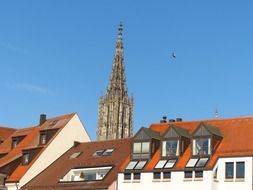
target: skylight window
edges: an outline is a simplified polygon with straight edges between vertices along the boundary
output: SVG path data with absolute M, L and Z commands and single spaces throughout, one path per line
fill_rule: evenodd
M 195 167 L 196 164 L 198 160 L 198 158 L 191 158 L 188 162 L 186 166 L 187 167 Z
M 73 153 L 69 158 L 72 159 L 76 158 L 80 156 L 81 152 L 77 152 Z
M 106 156 L 112 155 L 112 154 L 114 150 L 115 149 L 104 149 L 106 150 L 102 149 L 104 150 L 100 150 L 94 151 L 96 152 L 92 155 L 95 156 L 103 156 L 101 155 Z
M 168 160 L 168 161 L 164 167 L 165 168 L 171 168 L 175 165 L 176 161 L 177 160 Z
M 50 122 L 49 125 L 49 126 L 53 126 L 57 124 L 58 120 L 54 120 Z
M 197 163 L 196 166 L 197 167 L 204 167 L 206 164 L 208 160 L 208 158 L 200 158 Z
M 168 160 L 161 160 L 156 164 L 155 169 L 159 169 L 163 168 L 167 161 Z
M 134 169 L 134 168 L 138 162 L 139 161 L 132 161 L 127 165 L 126 170 Z
M 139 161 L 138 163 L 134 168 L 135 170 L 139 170 L 143 169 L 143 168 L 147 162 L 148 161 Z
M 99 150 L 95 151 L 96 152 L 92 155 L 96 156 L 100 156 L 103 155 L 104 150 Z
M 171 168 L 175 165 L 176 161 L 175 159 L 171 160 L 161 160 L 156 164 L 155 169 L 163 169 L 163 168 L 167 169 Z
M 143 169 L 147 162 L 148 161 L 130 161 L 126 168 L 124 169 L 129 170 L 139 170 Z
M 112 155 L 112 154 L 114 150 L 115 149 L 106 149 L 103 153 L 103 155 Z
M 186 166 L 186 167 L 190 168 L 195 167 L 202 168 L 200 167 L 205 167 L 205 166 L 207 163 L 209 158 L 191 158 L 188 162 Z

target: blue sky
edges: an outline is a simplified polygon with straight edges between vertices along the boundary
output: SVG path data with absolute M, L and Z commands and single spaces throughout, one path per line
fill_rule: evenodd
M 159 122 L 162 116 L 166 115 L 170 118 L 181 117 L 185 120 L 206 119 L 213 118 L 216 107 L 221 117 L 231 117 L 253 115 L 253 78 L 252 73 L 253 65 L 253 1 L 214 0 L 210 1 L 196 0 L 189 1 L 177 0 L 152 1 L 142 0 L 130 0 L 126 1 L 112 0 L 74 0 L 43 0 L 6 1 L 0 1 L 0 87 L 1 91 L 0 106 L 0 125 L 18 128 L 31 126 L 37 124 L 41 113 L 45 113 L 49 116 L 55 116 L 73 112 L 77 112 L 92 138 L 95 139 L 95 133 L 97 125 L 98 105 L 98 99 L 100 94 L 105 92 L 108 83 L 112 65 L 118 24 L 122 20 L 124 29 L 123 34 L 126 71 L 128 89 L 135 99 L 134 127 L 136 132 L 141 126 L 148 126 L 152 123 Z M 177 54 L 176 60 L 169 57 L 173 51 Z

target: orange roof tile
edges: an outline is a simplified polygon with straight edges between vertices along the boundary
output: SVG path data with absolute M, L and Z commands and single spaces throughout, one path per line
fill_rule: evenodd
M 156 132 L 159 132 L 161 136 L 165 134 L 168 129 L 173 125 L 182 128 L 186 130 L 191 134 L 198 128 L 201 123 L 206 123 L 214 127 L 219 129 L 223 136 L 223 138 L 220 143 L 218 147 L 208 162 L 206 168 L 210 169 L 214 166 L 216 162 L 219 157 L 236 156 L 253 156 L 253 144 L 248 142 L 251 142 L 253 134 L 253 117 L 239 117 L 237 118 L 211 119 L 209 120 L 185 121 L 177 122 L 160 123 L 152 124 L 149 128 Z M 191 157 L 191 151 L 192 145 L 191 142 L 185 151 L 179 158 L 176 164 L 173 169 L 176 170 L 183 170 L 185 167 L 188 161 Z M 162 158 L 160 158 L 161 146 L 160 148 L 151 159 L 147 164 L 144 170 L 149 171 L 153 170 L 157 162 Z
M 28 149 L 38 148 L 42 148 L 39 154 L 27 165 L 22 165 L 21 162 L 10 175 L 7 179 L 6 181 L 9 182 L 15 181 L 19 181 L 21 178 L 27 171 L 32 165 L 43 151 L 50 143 L 54 138 L 51 139 L 46 145 L 42 146 L 39 143 L 40 132 L 41 130 L 52 129 L 60 129 L 64 127 L 68 122 L 75 114 L 76 113 L 72 113 L 70 114 L 58 117 L 50 118 L 41 126 L 36 126 L 28 128 L 18 129 L 1 144 L 0 145 L 0 153 L 5 153 L 6 155 L 4 157 L 0 158 L 0 169 L 8 164 L 21 157 L 23 153 L 21 152 Z M 25 136 L 25 138 L 19 142 L 17 146 L 14 148 L 12 148 L 12 138 L 14 137 L 18 137 L 20 136 Z M 49 122 L 57 120 L 58 121 L 55 125 L 51 125 Z M 55 137 L 58 134 L 56 133 Z

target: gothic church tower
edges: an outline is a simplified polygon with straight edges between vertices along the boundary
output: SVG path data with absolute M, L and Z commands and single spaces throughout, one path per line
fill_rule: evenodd
M 111 73 L 109 86 L 107 88 L 106 95 L 100 97 L 99 102 L 98 127 L 97 125 L 97 140 L 107 140 L 124 138 L 132 136 L 133 126 L 133 108 L 134 104 L 133 97 L 129 97 L 127 88 L 126 83 L 125 71 L 123 51 L 123 45 L 122 32 L 123 30 L 121 22 L 118 29 L 118 33 L 116 47 L 116 51 L 114 57 L 114 62 L 112 68 L 112 73 Z

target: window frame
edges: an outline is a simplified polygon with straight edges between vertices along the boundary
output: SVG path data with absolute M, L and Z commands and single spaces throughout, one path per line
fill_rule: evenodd
M 124 180 L 131 180 L 132 176 L 131 178 L 132 174 L 128 172 L 126 173 L 124 173 Z
M 245 162 L 243 161 L 240 161 L 236 162 L 235 166 L 236 164 L 236 175 L 235 175 L 237 179 L 244 179 L 245 177 Z M 243 164 L 243 176 L 240 176 L 238 173 L 238 166 L 239 164 Z
M 195 170 L 195 178 L 203 178 L 204 173 L 203 170 Z M 201 175 L 198 175 L 198 174 L 201 174 Z M 196 174 L 197 174 L 197 175 Z
M 171 171 L 164 171 L 163 174 L 163 179 L 171 179 Z M 165 176 L 165 174 L 166 174 L 166 175 Z M 170 175 L 167 175 L 168 174 Z
M 193 137 L 192 140 L 192 156 L 195 157 L 207 157 L 212 155 L 212 135 L 204 135 L 206 136 L 201 136 Z M 208 147 L 207 154 L 201 154 L 199 153 L 202 149 L 197 153 L 196 145 L 196 143 L 197 145 L 196 140 L 200 140 L 201 139 L 207 139 L 208 143 Z
M 31 157 L 30 152 L 24 152 L 22 156 L 22 165 L 28 165 L 30 162 L 30 155 Z
M 162 139 L 161 144 L 162 151 L 161 152 L 161 157 L 164 158 L 178 158 L 180 156 L 181 148 L 180 143 L 181 145 L 181 138 L 179 137 L 174 137 L 172 138 L 168 138 Z M 177 143 L 176 152 L 174 156 L 174 154 L 172 155 L 168 155 L 167 152 L 167 142 L 173 142 L 171 141 L 176 141 Z M 164 147 L 164 142 L 165 144 L 165 148 Z M 165 154 L 164 152 L 164 148 L 165 150 Z
M 135 140 L 132 145 L 132 160 L 146 160 L 150 159 L 151 155 L 151 140 L 147 141 L 148 140 Z M 141 143 L 141 151 L 140 153 L 135 153 L 134 150 L 134 144 L 137 143 Z M 143 148 L 143 143 L 149 143 L 149 148 L 148 152 L 143 152 L 142 150 L 143 150 L 142 146 Z M 140 155 L 138 156 L 134 157 L 136 156 L 134 155 Z M 148 155 L 149 156 L 144 156 L 144 155 Z
M 157 171 L 154 171 L 153 174 L 153 179 L 161 179 L 161 172 Z
M 48 139 L 47 139 L 47 132 L 46 131 L 42 131 L 40 132 L 40 145 L 44 145 L 47 144 L 47 141 Z M 43 139 L 46 141 L 44 142 Z M 44 137 L 44 138 L 43 138 Z
M 191 170 L 188 170 L 184 171 L 184 177 L 185 179 L 189 179 L 193 178 L 193 171 Z M 187 173 L 190 174 L 188 177 Z
M 140 180 L 141 178 L 141 173 L 140 172 L 136 172 L 134 173 L 133 174 L 133 180 Z
M 233 179 L 234 177 L 234 171 L 235 173 L 234 168 L 234 162 L 225 162 L 225 179 Z M 232 166 L 232 176 L 228 176 L 228 167 L 227 167 L 230 163 Z

